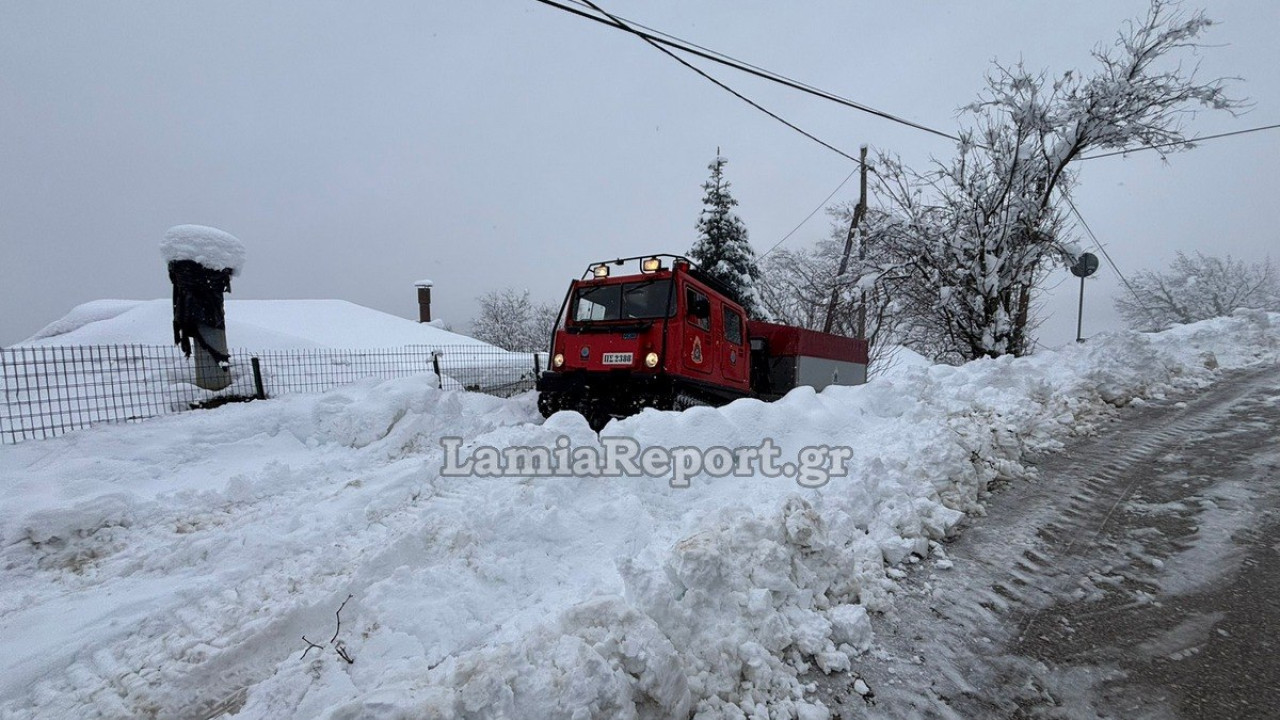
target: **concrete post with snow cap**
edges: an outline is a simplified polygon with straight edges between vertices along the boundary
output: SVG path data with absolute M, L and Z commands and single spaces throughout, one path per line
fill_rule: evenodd
M 242 269 L 245 258 L 245 249 L 241 241 L 228 233 L 215 228 L 197 225 L 180 225 L 168 229 L 160 246 L 173 286 L 173 318 L 174 340 L 189 358 L 195 352 L 195 382 L 199 387 L 209 390 L 219 390 L 231 385 L 230 361 L 225 333 L 225 317 L 223 293 L 230 292 L 230 278 Z

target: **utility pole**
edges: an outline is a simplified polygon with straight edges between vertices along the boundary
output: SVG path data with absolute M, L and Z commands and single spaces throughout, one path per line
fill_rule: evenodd
M 865 217 L 867 201 L 867 179 L 866 156 L 867 147 L 863 145 L 860 149 L 860 162 L 862 163 L 860 177 L 860 198 L 858 207 L 856 211 L 857 217 L 854 222 L 859 222 Z M 860 284 L 858 289 L 859 295 L 859 303 L 857 319 L 857 338 L 866 339 L 866 289 Z M 860 264 L 860 268 L 865 267 L 866 251 L 866 236 L 864 232 L 858 242 L 858 248 Z
M 827 305 L 823 331 L 830 333 L 833 326 L 839 290 L 839 280 L 845 274 L 852 249 L 853 240 L 861 221 L 865 215 L 867 202 L 867 146 L 863 144 L 860 148 L 860 198 L 852 217 L 841 260 L 829 300 Z M 858 336 L 865 339 L 865 293 L 860 289 L 860 302 L 858 318 Z M 865 243 L 859 242 L 859 260 L 865 260 Z

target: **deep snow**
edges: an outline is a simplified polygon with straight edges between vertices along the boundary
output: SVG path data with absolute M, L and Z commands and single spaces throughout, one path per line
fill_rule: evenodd
M 874 641 L 874 613 L 892 604 L 896 566 L 922 556 L 966 513 L 981 513 L 988 482 L 1029 475 L 1021 461 L 1029 451 L 1058 449 L 1072 435 L 1091 433 L 1129 401 L 1206 386 L 1223 370 L 1280 357 L 1280 315 L 1245 312 L 1151 336 L 1124 332 L 1030 358 L 980 361 L 961 367 L 908 367 L 858 388 L 799 389 L 773 404 L 748 400 L 678 413 L 645 412 L 604 429 L 652 445 L 749 446 L 769 436 L 791 457 L 801 446 L 846 445 L 855 449 L 850 474 L 816 490 L 764 478 L 696 479 L 690 489 L 673 489 L 665 479 L 535 478 L 484 479 L 440 477 L 442 435 L 498 446 L 550 444 L 563 434 L 582 446 L 599 442 L 580 416 L 563 413 L 541 423 L 530 395 L 512 400 L 441 390 L 416 377 L 94 430 L 0 449 L 0 718 L 166 717 L 341 718 L 827 717 L 827 710 L 807 701 L 798 673 L 812 665 L 834 671 L 853 667 Z M 338 638 L 356 661 L 348 665 L 329 644 L 337 609 L 349 594 Z M 303 658 L 303 635 L 325 646 Z

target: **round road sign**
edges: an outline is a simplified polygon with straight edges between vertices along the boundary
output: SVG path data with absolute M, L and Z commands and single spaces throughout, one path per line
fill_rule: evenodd
M 1071 268 L 1072 275 L 1083 278 L 1087 277 L 1095 273 L 1099 266 L 1098 258 L 1094 254 L 1086 252 L 1080 255 L 1075 263 Z

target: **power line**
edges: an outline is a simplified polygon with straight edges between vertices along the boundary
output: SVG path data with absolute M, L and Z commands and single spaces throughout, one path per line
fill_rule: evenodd
M 687 68 L 765 114 L 824 147 L 858 164 L 858 159 L 821 139 L 769 110 L 683 59 L 643 33 L 634 30 L 590 1 L 585 1 L 594 9 L 615 21 L 617 26 L 635 34 L 653 47 Z M 560 7 L 555 3 L 548 0 L 537 0 L 545 3 Z
M 718 51 L 619 15 L 612 15 L 634 28 L 640 28 L 661 37 L 655 40 L 739 70 L 748 71 L 752 74 L 853 108 L 886 117 L 887 113 L 880 115 L 879 111 L 852 100 L 809 84 Z M 592 7 L 586 0 L 566 0 L 580 6 Z M 617 26 L 600 19 L 588 15 L 589 18 L 613 27 Z M 890 116 L 891 120 L 910 123 L 911 122 Z M 937 133 L 932 128 L 920 127 L 927 131 Z M 943 135 L 949 139 L 958 140 L 958 138 L 948 135 Z M 911 127 L 919 127 L 912 123 Z
M 1098 239 L 1069 196 L 1064 192 L 1062 196 L 1081 225 L 1097 247 L 1103 254 L 1109 264 L 1140 305 L 1142 304 L 1142 299 L 1135 289 L 1115 263 L 1105 248 Z
M 1205 141 L 1271 130 L 1280 129 L 1280 123 L 1252 128 L 1210 135 L 1184 140 L 1127 150 L 1123 150 L 1078 158 L 1082 160 L 1089 160 L 1128 154 L 1167 147 L 1190 144 Z M 1092 230 L 1069 196 L 1064 191 L 1063 196 L 1074 215 L 1094 243 L 1103 254 L 1108 263 L 1120 278 L 1126 287 L 1134 297 L 1140 307 L 1145 307 L 1145 303 L 1132 285 L 1118 267 Z
M 1270 125 L 1229 132 L 1210 135 L 1137 148 L 1097 154 L 1079 158 L 1079 160 L 1090 160 L 1110 157 L 1182 145 L 1188 145 L 1204 141 L 1270 130 L 1280 129 L 1280 123 Z
M 1182 145 L 1276 129 L 1280 129 L 1280 123 L 1241 130 L 1204 136 L 1191 139 L 1138 148 L 1082 157 L 1077 160 L 1089 160 L 1109 157 L 1179 145 Z M 1129 289 L 1137 298 L 1137 294 L 1114 262 L 1070 199 L 1064 195 L 1073 213 L 1088 233 L 1095 244 L 1103 254 L 1109 264 Z M 811 212 L 794 228 L 760 257 L 762 259 L 770 254 L 803 226 L 844 186 L 857 170 L 855 168 L 815 210 Z
M 862 112 L 958 142 L 960 137 L 926 126 L 792 79 L 779 73 L 767 70 L 684 40 L 672 35 L 648 28 L 607 12 L 589 0 L 571 0 L 590 7 L 606 17 L 600 17 L 552 0 L 536 0 L 541 3 L 602 24 L 634 34 L 706 77 L 703 73 L 658 45 L 673 47 L 682 51 L 793 89 L 843 105 Z
M 794 82 L 807 90 L 845 100 L 840 97 L 809 84 L 796 80 L 754 64 L 733 57 L 727 54 L 715 50 L 619 15 L 614 16 L 633 27 L 640 28 L 673 42 L 663 44 L 670 44 L 674 47 L 686 46 L 713 55 L 726 64 L 737 64 L 788 82 Z M 585 0 L 566 0 L 584 7 L 590 7 Z
M 855 168 L 825 199 L 796 226 L 768 250 L 759 257 L 761 261 L 770 254 L 802 227 L 818 212 L 826 206 L 826 205 L 853 176 L 859 172 L 859 168 Z
M 545 0 L 538 0 L 545 3 L 572 13 L 634 34 L 682 65 L 769 116 L 808 138 L 861 166 L 860 160 L 829 144 L 765 108 L 661 46 L 663 44 L 681 47 L 674 44 L 638 31 L 627 24 L 629 21 L 609 13 L 588 0 L 571 0 L 577 3 L 588 6 L 609 18 L 612 22 Z M 795 227 L 760 257 L 766 257 L 808 222 L 860 169 L 855 168 L 828 196 Z M 714 60 L 709 54 L 715 52 L 699 46 L 693 46 L 704 52 L 693 53 Z M 769 73 L 754 66 L 746 65 L 754 70 L 753 74 L 766 77 L 760 73 Z M 716 61 L 732 66 L 740 62 L 729 58 L 730 62 L 720 60 Z M 668 35 L 682 43 L 693 44 Z M 641 25 L 651 32 L 661 32 Z M 824 91 L 812 89 L 820 94 Z

